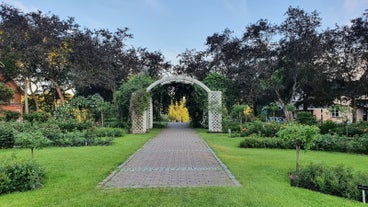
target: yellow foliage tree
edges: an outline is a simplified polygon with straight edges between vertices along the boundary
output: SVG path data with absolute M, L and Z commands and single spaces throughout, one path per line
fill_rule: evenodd
M 177 102 L 173 103 L 172 101 L 171 104 L 169 106 L 168 115 L 168 119 L 169 117 L 170 121 L 184 122 L 188 122 L 189 120 L 189 114 L 188 110 L 186 106 L 186 101 L 184 97 L 179 103 Z
M 243 114 L 244 114 L 246 118 L 246 123 L 248 118 L 249 117 L 252 115 L 253 109 L 248 105 L 247 105 L 244 107 Z

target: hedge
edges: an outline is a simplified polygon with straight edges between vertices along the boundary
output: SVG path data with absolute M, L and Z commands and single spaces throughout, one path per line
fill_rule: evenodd
M 300 187 L 328 194 L 346 198 L 354 200 L 361 201 L 362 197 L 361 191 L 357 189 L 358 185 L 368 185 L 368 172 L 355 172 L 350 168 L 344 167 L 343 165 L 339 165 L 335 167 L 331 167 L 324 164 L 314 164 L 312 163 L 302 168 L 299 176 L 291 175 L 292 180 L 291 184 L 294 186 Z

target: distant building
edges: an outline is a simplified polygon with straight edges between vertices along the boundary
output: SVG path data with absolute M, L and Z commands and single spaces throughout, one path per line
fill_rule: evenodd
M 346 121 L 350 123 L 352 123 L 353 119 L 353 111 L 351 107 L 350 106 L 348 111 L 344 112 L 337 110 L 331 111 L 327 108 L 309 108 L 309 111 L 311 111 L 318 121 L 322 121 L 323 122 L 329 120 L 339 123 Z M 362 97 L 362 98 L 358 100 L 362 102 L 363 103 L 358 105 L 355 112 L 356 118 L 356 122 L 364 121 L 368 121 L 367 119 L 368 113 L 368 103 L 367 105 L 368 98 L 366 97 Z M 340 104 L 345 106 L 349 106 L 349 102 L 335 102 L 335 104 Z
M 21 98 L 22 98 L 22 94 L 17 84 L 12 80 L 5 82 L 5 80 L 1 73 L 0 76 L 0 82 L 2 82 L 9 86 L 10 88 L 14 89 L 15 93 L 14 92 L 13 98 L 6 102 L 0 101 L 0 112 L 1 114 L 1 110 L 14 111 L 19 112 L 22 117 L 23 113 L 23 110 Z

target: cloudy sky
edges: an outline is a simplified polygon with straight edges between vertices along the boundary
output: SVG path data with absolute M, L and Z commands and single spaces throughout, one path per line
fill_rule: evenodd
M 217 32 L 221 32 L 226 28 L 232 30 L 236 36 L 240 36 L 246 26 L 262 18 L 277 24 L 284 20 L 284 14 L 289 6 L 301 8 L 308 12 L 316 10 L 322 19 L 322 29 L 336 25 L 347 25 L 351 19 L 361 16 L 368 7 L 368 0 L 61 0 L 2 0 L 2 2 L 12 5 L 26 12 L 39 10 L 45 13 L 49 12 L 58 16 L 63 19 L 67 17 L 74 17 L 77 23 L 83 27 L 94 29 L 107 28 L 111 31 L 120 28 L 128 27 L 134 38 L 127 43 L 139 47 L 145 47 L 152 51 L 161 51 L 170 62 L 177 63 L 176 56 L 188 49 L 194 49 L 201 50 L 205 48 L 204 44 L 207 37 Z

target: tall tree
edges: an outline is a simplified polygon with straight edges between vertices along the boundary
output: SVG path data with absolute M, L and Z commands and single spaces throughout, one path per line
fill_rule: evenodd
M 248 103 L 252 104 L 254 109 L 256 109 L 258 105 L 264 105 L 272 101 L 273 96 L 269 94 L 269 90 L 263 90 L 261 86 L 261 81 L 267 77 L 275 66 L 277 57 L 276 37 L 276 26 L 264 19 L 259 19 L 256 23 L 248 25 L 243 33 L 241 55 L 241 59 L 238 72 L 235 77 L 236 83 L 240 89 L 240 95 L 243 99 L 242 103 Z M 272 98 L 268 101 L 266 97 Z
M 363 16 L 352 20 L 350 26 L 337 27 L 330 32 L 331 45 L 333 45 L 329 51 L 329 60 L 330 78 L 333 80 L 336 97 L 350 104 L 353 109 L 353 122 L 356 122 L 356 112 L 358 101 L 363 101 L 363 97 L 368 95 L 368 90 L 366 89 L 368 86 L 368 45 L 368 40 L 367 36 L 368 28 L 368 15 L 366 12 Z
M 178 55 L 179 59 L 179 65 L 178 65 L 174 68 L 174 72 L 178 74 L 186 74 L 190 76 L 192 76 L 198 79 L 198 80 L 202 80 L 208 75 L 210 71 L 209 67 L 209 63 L 206 59 L 206 52 L 202 51 L 190 50 L 186 50 L 186 51 Z
M 104 29 L 98 30 L 96 31 L 86 30 L 77 34 L 74 39 L 75 45 L 72 61 L 74 66 L 74 83 L 78 88 L 99 87 L 108 90 L 113 96 L 114 103 L 116 103 L 115 92 L 122 83 L 128 79 L 129 75 L 136 74 L 137 72 L 138 59 L 136 50 L 127 48 L 125 42 L 127 39 L 132 38 L 132 35 L 128 33 L 128 28 L 118 29 L 114 32 Z
M 269 78 L 270 87 L 273 89 L 278 101 L 282 107 L 287 120 L 291 120 L 292 117 L 288 110 L 288 105 L 293 105 L 303 97 L 305 87 L 303 86 L 311 84 L 307 82 L 314 79 L 309 76 L 317 73 L 314 71 L 315 63 L 318 59 L 320 51 L 320 39 L 317 30 L 321 23 L 321 20 L 317 12 L 308 13 L 301 9 L 289 7 L 288 11 L 286 13 L 287 16 L 284 22 L 280 25 L 279 30 L 282 37 L 279 43 L 279 51 L 278 64 Z
M 171 69 L 171 65 L 169 62 L 165 61 L 165 59 L 162 53 L 158 51 L 151 52 L 149 51 L 145 48 L 141 48 L 138 50 L 139 60 L 139 65 L 138 63 L 139 70 L 146 73 L 153 78 L 158 78 L 162 76 L 165 72 L 169 72 L 170 67 Z
M 50 81 L 55 89 L 60 99 L 61 104 L 65 104 L 64 91 L 65 91 L 71 88 L 71 82 L 70 63 L 67 58 L 71 51 L 71 44 L 72 34 L 78 29 L 78 25 L 74 23 L 74 18 L 69 18 L 66 20 L 61 20 L 57 15 L 45 15 L 39 11 L 37 12 L 32 12 L 28 14 L 30 26 L 32 27 L 35 40 L 38 44 L 39 58 L 36 72 L 46 81 Z
M 6 79 L 11 79 L 18 80 L 23 88 L 25 99 L 25 108 L 24 112 L 27 114 L 29 112 L 28 107 L 28 86 L 31 78 L 34 74 L 35 69 L 34 64 L 34 59 L 38 50 L 36 48 L 37 43 L 33 42 L 32 36 L 33 34 L 26 14 L 15 8 L 6 4 L 0 4 L 0 16 L 1 20 L 0 25 L 0 55 L 5 66 L 0 69 Z

